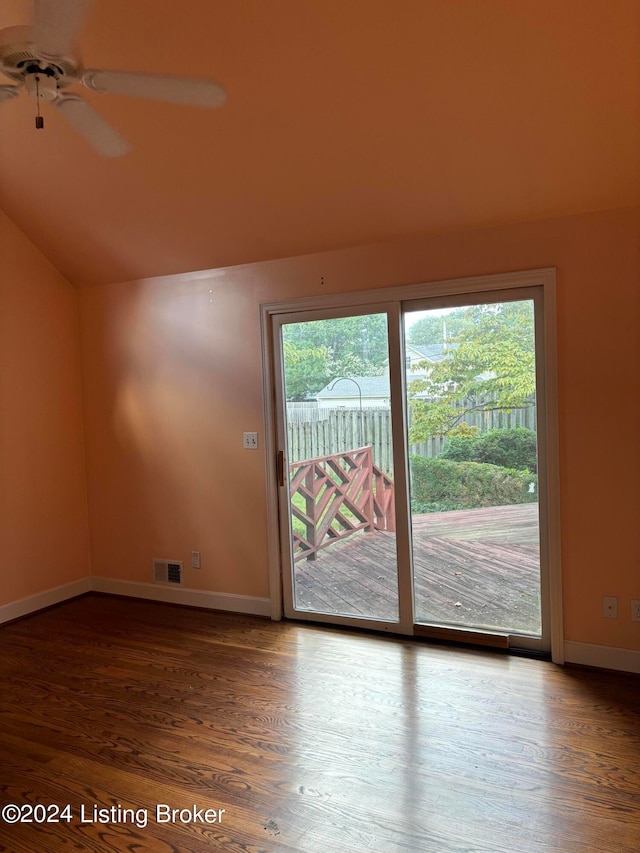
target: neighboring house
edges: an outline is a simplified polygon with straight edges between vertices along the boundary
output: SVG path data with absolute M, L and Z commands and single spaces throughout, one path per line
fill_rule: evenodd
M 366 376 L 344 377 L 334 380 L 322 389 L 316 396 L 318 407 L 326 409 L 349 408 L 359 408 L 388 407 L 390 400 L 390 386 L 388 374 L 377 376 Z
M 341 377 L 329 383 L 316 395 L 318 407 L 323 409 L 388 407 L 390 403 L 390 388 L 389 377 L 386 373 L 379 376 L 367 376 Z M 448 357 L 447 351 L 455 348 L 457 344 L 412 345 L 406 344 L 407 383 L 428 376 L 428 363 L 436 364 Z
M 413 370 L 419 363 L 428 362 L 435 364 L 442 361 L 449 356 L 446 354 L 459 346 L 455 343 L 443 344 L 443 343 L 428 345 L 415 345 L 407 343 L 405 348 L 406 354 L 407 368 Z

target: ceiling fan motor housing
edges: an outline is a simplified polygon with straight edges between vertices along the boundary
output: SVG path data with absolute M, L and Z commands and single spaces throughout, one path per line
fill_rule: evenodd
M 31 27 L 13 27 L 0 31 L 0 72 L 18 83 L 24 83 L 28 93 L 36 97 L 36 76 L 40 97 L 45 100 L 54 100 L 59 90 L 77 81 L 79 76 L 79 68 L 77 62 L 68 57 L 59 56 L 49 57 L 37 50 L 31 39 Z
M 42 69 L 34 65 L 27 68 L 27 75 L 25 79 L 25 87 L 28 93 L 32 96 L 47 101 L 54 101 L 58 95 L 59 87 L 55 74 L 48 68 Z

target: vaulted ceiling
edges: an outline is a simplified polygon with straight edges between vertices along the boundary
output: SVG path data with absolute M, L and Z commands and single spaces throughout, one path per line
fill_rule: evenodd
M 25 94 L 0 104 L 0 206 L 73 284 L 86 285 L 237 264 L 348 246 L 409 234 L 479 227 L 640 203 L 640 2 L 634 0 L 151 0 L 96 0 L 78 41 L 84 66 L 212 77 L 225 84 L 229 100 L 217 111 L 87 92 L 86 97 L 132 143 L 129 155 L 110 159 L 99 157 L 56 111 L 44 105 L 45 129 L 34 129 L 35 103 Z M 0 27 L 30 22 L 31 5 L 23 0 L 3 0 Z

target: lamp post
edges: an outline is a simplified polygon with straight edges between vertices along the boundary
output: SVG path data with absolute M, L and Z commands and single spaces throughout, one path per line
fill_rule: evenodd
M 359 410 L 358 433 L 359 446 L 362 447 L 362 415 L 363 411 L 362 406 L 362 392 L 361 387 L 358 382 L 350 377 L 342 377 L 336 379 L 327 387 L 326 391 L 331 391 L 337 383 L 344 381 L 349 381 L 354 383 L 358 389 L 359 399 Z

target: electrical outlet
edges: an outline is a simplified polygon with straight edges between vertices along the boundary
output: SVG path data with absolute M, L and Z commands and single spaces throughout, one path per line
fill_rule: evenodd
M 243 432 L 243 449 L 258 449 L 258 436 L 257 432 Z
M 201 569 L 200 556 L 200 551 L 192 551 L 192 555 L 191 564 L 192 568 L 197 569 Z
M 618 599 L 614 596 L 603 596 L 603 617 L 607 618 L 618 619 Z
M 640 600 L 631 600 L 631 619 L 636 622 L 640 622 Z

